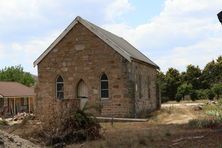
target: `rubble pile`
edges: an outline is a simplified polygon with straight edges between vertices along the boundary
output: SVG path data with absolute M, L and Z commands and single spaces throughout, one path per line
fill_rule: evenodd
M 24 119 L 29 118 L 30 119 L 34 119 L 35 118 L 34 114 L 31 114 L 24 112 L 20 113 L 19 113 L 14 116 L 13 117 L 4 119 L 0 118 L 1 121 L 3 121 L 3 120 L 7 122 L 9 126 L 10 124 L 10 126 L 13 125 L 22 123 Z
M 27 140 L 23 139 L 16 135 L 5 133 L 7 132 L 1 131 L 0 132 L 0 147 L 4 147 L 15 148 L 19 147 L 22 148 L 37 148 L 40 147 Z

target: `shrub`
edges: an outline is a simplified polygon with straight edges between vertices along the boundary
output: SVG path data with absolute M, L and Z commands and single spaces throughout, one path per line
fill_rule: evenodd
M 85 109 L 81 110 L 80 109 L 76 110 L 72 109 L 67 109 L 67 108 L 62 111 L 64 112 L 57 112 L 51 115 L 43 124 L 43 126 L 41 132 L 39 133 L 39 137 L 42 137 L 46 144 L 47 145 L 55 145 L 65 143 L 70 143 L 81 142 L 87 140 L 93 140 L 101 137 L 100 134 L 100 125 L 98 121 L 93 115 L 88 113 Z
M 210 116 L 217 118 L 222 121 L 222 100 L 218 100 L 218 102 L 214 104 L 209 104 L 204 107 L 204 110 L 207 115 Z
M 194 90 L 190 93 L 190 97 L 192 101 L 194 101 L 198 99 L 197 91 Z
M 176 101 L 179 102 L 182 100 L 183 96 L 182 94 L 178 93 L 177 93 L 175 97 Z
M 205 92 L 205 96 L 206 94 L 207 99 L 212 100 L 213 100 L 215 96 L 214 92 L 210 89 L 206 89 Z
M 99 135 L 99 130 L 100 126 L 97 121 L 97 119 L 92 116 L 89 116 L 88 114 L 81 110 L 78 110 L 72 114 L 68 117 L 65 118 L 61 124 L 62 126 L 60 130 L 61 134 L 65 132 L 64 137 L 66 141 L 70 141 L 74 138 L 76 142 L 83 140 L 87 140 L 85 139 L 92 140 L 97 138 L 101 135 Z M 72 131 L 74 130 L 75 132 Z
M 217 118 L 211 117 L 210 118 L 202 119 L 194 119 L 189 121 L 188 126 L 192 128 L 214 128 L 220 125 L 221 124 L 221 120 Z
M 222 124 L 222 100 L 220 100 L 216 103 L 210 104 L 205 105 L 204 108 L 203 108 L 206 115 L 206 117 L 202 119 L 198 119 L 190 120 L 188 124 L 190 127 L 197 128 L 213 128 L 218 126 Z
M 198 100 L 199 99 L 208 99 L 206 95 L 206 93 L 204 89 L 199 89 L 201 90 L 196 90 Z
M 219 99 L 220 95 L 222 95 L 222 83 L 218 83 L 220 84 L 214 84 L 212 87 L 212 89 L 214 93 L 215 94 L 217 99 Z

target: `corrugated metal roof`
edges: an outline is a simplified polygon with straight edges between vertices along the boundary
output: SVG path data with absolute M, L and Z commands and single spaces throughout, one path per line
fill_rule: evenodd
M 34 89 L 26 86 L 22 84 L 15 82 L 6 82 L 0 81 L 0 96 L 7 97 L 22 97 L 35 96 Z
M 96 29 L 96 31 L 100 32 L 104 35 L 109 39 L 112 41 L 123 50 L 132 58 L 134 58 L 150 64 L 156 67 L 158 67 L 158 65 L 156 64 L 143 54 L 133 46 L 127 41 L 125 39 L 114 34 L 95 25 L 91 23 L 86 20 L 83 21 L 85 21 L 91 26 Z
M 92 32 L 109 45 L 120 54 L 129 61 L 133 60 L 131 59 L 133 58 L 144 62 L 154 66 L 154 67 L 159 68 L 157 64 L 156 64 L 138 50 L 134 47 L 128 42 L 124 39 L 118 36 L 99 27 L 94 24 L 91 23 L 86 20 L 85 20 L 78 16 L 63 32 L 49 47 L 34 63 L 34 67 L 35 66 L 46 56 L 61 39 L 76 25 L 74 24 L 80 23 L 90 30 Z

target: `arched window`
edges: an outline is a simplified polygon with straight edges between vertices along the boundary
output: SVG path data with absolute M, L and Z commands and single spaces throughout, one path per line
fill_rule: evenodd
M 56 80 L 56 98 L 59 99 L 64 99 L 64 82 L 62 77 L 60 76 L 58 76 Z
M 101 85 L 101 98 L 108 98 L 109 96 L 108 80 L 108 79 L 106 74 L 103 74 L 101 77 L 100 81 Z
M 88 88 L 84 81 L 82 80 L 80 80 L 77 87 L 77 97 L 80 98 L 88 98 Z

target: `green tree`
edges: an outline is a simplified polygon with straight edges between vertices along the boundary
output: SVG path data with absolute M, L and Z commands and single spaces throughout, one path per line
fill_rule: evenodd
M 222 95 L 222 83 L 218 83 L 220 84 L 214 84 L 212 87 L 212 89 L 214 93 L 215 94 L 217 99 L 219 99 L 220 95 Z
M 195 89 L 200 89 L 201 87 L 201 80 L 200 82 L 201 71 L 199 67 L 197 66 L 192 65 L 188 65 L 186 71 L 184 75 L 183 81 L 187 83 L 192 84 L 194 90 Z
M 21 65 L 19 65 L 17 66 L 5 67 L 4 69 L 0 70 L 0 81 L 12 81 L 21 83 L 27 86 L 31 86 L 34 85 L 35 81 L 31 74 L 27 72 L 24 72 L 23 67 L 22 69 Z
M 196 90 L 192 90 L 190 93 L 190 97 L 192 101 L 194 101 L 198 99 L 198 91 Z
M 167 72 L 166 73 L 165 77 L 166 89 L 166 95 L 169 99 L 170 100 L 174 100 L 177 92 L 177 88 L 178 88 L 181 82 L 180 74 L 178 70 L 173 68 L 169 68 Z
M 169 101 L 167 95 L 167 84 L 165 78 L 165 76 L 163 72 L 160 72 L 158 73 L 157 82 L 160 89 L 161 95 L 161 102 L 165 102 Z
M 197 95 L 197 99 L 207 99 L 208 97 L 206 95 L 206 91 L 203 89 L 198 89 L 200 90 L 196 90 Z
M 182 98 L 183 100 L 186 95 L 190 95 L 193 89 L 192 85 L 190 84 L 184 83 L 180 85 L 177 89 L 176 97 L 177 101 L 181 100 Z
M 211 99 L 215 97 L 211 94 L 213 93 L 214 94 L 211 88 L 214 84 L 221 83 L 222 83 L 222 56 L 221 56 L 217 58 L 217 59 L 210 62 L 205 66 L 203 70 L 201 70 L 198 66 L 188 65 L 186 71 L 184 72 L 179 73 L 179 71 L 178 70 L 173 68 L 169 68 L 165 75 L 162 71 L 158 77 L 158 83 L 160 87 L 162 99 L 163 99 L 163 102 L 176 99 L 183 98 L 183 96 L 181 93 L 177 93 L 177 91 L 178 87 L 182 84 L 191 84 L 193 89 L 190 94 L 192 100 L 193 99 L 200 99 L 198 98 L 205 99 L 206 98 Z
M 217 58 L 216 63 L 216 81 L 214 82 L 221 82 L 222 84 L 222 56 L 221 56 Z
M 210 87 L 211 86 L 215 84 L 216 83 L 221 82 L 222 84 L 222 56 L 221 56 L 216 59 L 218 60 L 214 60 L 208 63 L 205 67 L 202 73 L 201 80 L 202 80 L 202 84 L 204 84 L 204 88 L 207 89 L 205 88 L 209 89 Z
M 210 62 L 205 66 L 205 67 L 204 69 L 201 77 L 202 81 L 203 84 L 205 89 L 209 88 L 212 83 L 213 85 L 215 72 L 215 64 L 214 60 Z

